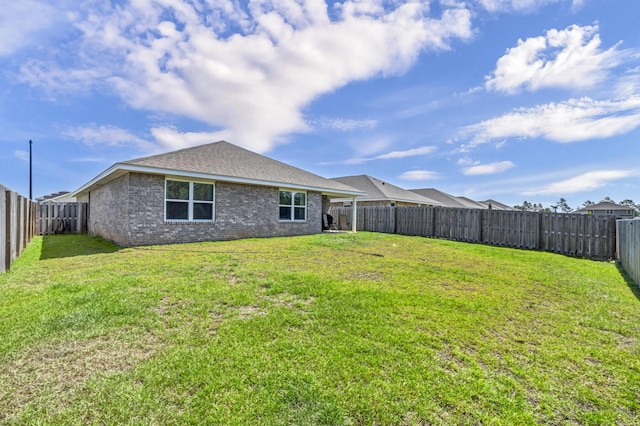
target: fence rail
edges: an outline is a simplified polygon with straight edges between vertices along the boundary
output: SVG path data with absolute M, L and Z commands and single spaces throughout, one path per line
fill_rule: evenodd
M 18 257 L 29 243 L 35 234 L 35 217 L 36 203 L 0 185 L 0 272 L 6 271 L 10 270 L 12 263 Z
M 633 279 L 636 284 L 640 285 L 640 218 L 628 220 L 619 220 L 616 222 L 617 230 L 617 248 L 618 258 L 622 266 L 629 276 Z
M 42 202 L 37 205 L 37 235 L 87 233 L 87 203 L 73 202 L 62 203 L 56 202 Z
M 616 239 L 615 219 L 589 215 L 474 209 L 432 207 L 358 207 L 356 229 L 358 230 L 451 239 L 459 241 L 546 251 L 598 260 L 615 259 Z M 351 207 L 331 207 L 329 212 L 342 229 L 350 229 Z

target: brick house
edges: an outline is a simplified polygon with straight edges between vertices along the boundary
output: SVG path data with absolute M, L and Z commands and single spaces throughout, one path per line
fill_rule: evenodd
M 635 215 L 634 209 L 628 206 L 623 206 L 615 203 L 603 201 L 599 203 L 589 205 L 577 210 L 576 213 L 583 214 L 587 214 L 601 216 L 610 216 L 623 219 L 632 219 Z
M 80 202 L 88 202 L 88 234 L 101 236 L 123 246 L 132 246 L 237 239 L 246 238 L 303 235 L 323 232 L 323 214 L 328 211 L 330 198 L 343 197 L 354 198 L 365 194 L 353 188 L 244 149 L 223 141 L 117 163 L 72 193 Z

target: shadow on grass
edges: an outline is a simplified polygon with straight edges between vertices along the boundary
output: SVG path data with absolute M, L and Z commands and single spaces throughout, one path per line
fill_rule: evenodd
M 618 270 L 628 286 L 638 300 L 640 301 L 640 284 L 636 284 L 634 281 L 628 274 L 624 269 L 621 263 L 620 262 L 616 262 L 616 266 Z
M 41 260 L 89 255 L 104 253 L 112 253 L 120 250 L 121 248 L 113 243 L 100 237 L 90 236 L 83 234 L 69 234 L 67 235 L 49 235 L 43 236 L 42 247 L 40 257 Z

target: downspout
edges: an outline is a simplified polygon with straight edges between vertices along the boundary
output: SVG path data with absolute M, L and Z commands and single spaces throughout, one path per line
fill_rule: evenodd
M 356 233 L 357 227 L 357 202 L 356 197 L 352 197 L 352 232 Z

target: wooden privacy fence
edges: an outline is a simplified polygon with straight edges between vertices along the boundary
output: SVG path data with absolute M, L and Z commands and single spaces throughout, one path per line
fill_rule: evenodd
M 622 266 L 629 276 L 633 279 L 636 284 L 640 285 L 640 218 L 629 220 L 619 220 L 616 222 L 617 230 L 617 248 L 618 258 Z
M 451 239 L 452 240 L 493 245 L 546 251 L 598 260 L 615 259 L 615 219 L 580 214 L 544 213 L 516 211 L 431 207 L 406 207 L 358 207 L 356 230 Z M 342 229 L 350 229 L 351 207 L 331 207 L 329 212 Z
M 29 243 L 35 234 L 35 219 L 36 203 L 0 185 L 0 272 L 6 271 L 10 270 L 12 262 L 18 257 Z
M 59 203 L 61 202 L 42 202 L 37 205 L 37 235 L 87 233 L 87 203 L 71 202 Z

